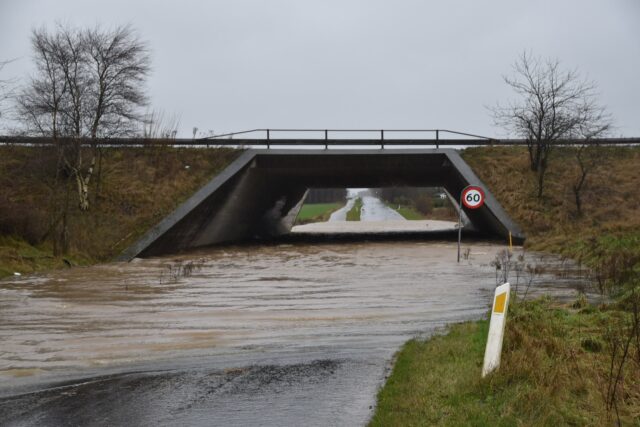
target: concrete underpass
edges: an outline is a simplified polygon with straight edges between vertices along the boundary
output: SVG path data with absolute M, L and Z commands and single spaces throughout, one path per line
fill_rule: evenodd
M 510 232 L 515 242 L 524 240 L 523 233 L 504 211 L 491 193 L 454 149 L 302 150 L 248 150 L 146 234 L 120 256 L 121 260 L 174 253 L 193 248 L 257 238 L 272 238 L 289 233 L 309 188 L 398 187 L 443 187 L 457 201 L 462 189 L 468 185 L 479 185 L 485 189 L 486 201 L 481 209 L 463 211 L 468 219 L 467 227 L 487 236 L 507 238 Z

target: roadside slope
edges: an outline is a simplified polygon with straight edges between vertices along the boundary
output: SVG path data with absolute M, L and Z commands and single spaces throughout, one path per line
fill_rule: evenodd
M 640 174 L 638 170 L 640 163 L 640 148 L 618 147 L 599 147 L 598 164 L 588 176 L 582 193 L 583 205 L 583 216 L 577 215 L 572 186 L 577 181 L 579 172 L 574 148 L 556 148 L 550 162 L 543 199 L 539 201 L 536 196 L 535 176 L 529 169 L 526 147 L 484 147 L 467 149 L 462 152 L 462 157 L 489 188 L 510 216 L 523 228 L 527 238 L 525 246 L 531 249 L 551 251 L 574 256 L 576 245 L 580 242 L 606 234 L 616 235 L 637 234 L 640 229 L 640 198 L 635 195 L 640 187 Z
M 596 151 L 597 164 L 588 176 L 584 190 L 582 215 L 578 215 L 572 188 L 579 174 L 574 148 L 557 149 L 550 165 L 543 200 L 536 198 L 535 175 L 529 170 L 526 149 L 511 147 L 488 147 L 464 150 L 463 157 L 490 189 L 507 212 L 523 229 L 527 236 L 525 247 L 559 253 L 574 258 L 591 269 L 591 290 L 601 294 L 598 305 L 590 304 L 584 294 L 579 293 L 573 304 L 560 304 L 550 299 L 524 300 L 527 295 L 513 295 L 507 321 L 500 369 L 482 380 L 480 376 L 487 331 L 487 320 L 451 326 L 447 334 L 426 341 L 412 340 L 399 351 L 392 374 L 379 394 L 377 408 L 370 425 L 637 425 L 640 413 L 640 229 L 639 201 L 635 194 L 640 186 L 640 148 L 604 147 Z
M 102 148 L 101 170 L 95 172 L 90 185 L 90 210 L 82 213 L 78 207 L 75 185 L 70 176 L 60 175 L 56 192 L 51 191 L 54 185 L 56 158 L 54 150 L 46 147 L 22 147 L 2 146 L 0 150 L 0 277 L 18 272 L 25 273 L 63 266 L 70 263 L 87 264 L 111 259 L 140 236 L 236 158 L 240 151 L 220 148 L 194 149 L 163 147 L 133 148 Z M 69 252 L 62 256 L 54 256 L 52 222 L 60 230 L 60 206 L 67 204 L 67 187 L 69 200 L 67 216 Z

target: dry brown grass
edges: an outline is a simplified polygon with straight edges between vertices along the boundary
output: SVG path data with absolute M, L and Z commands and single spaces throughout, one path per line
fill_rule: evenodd
M 463 157 L 493 193 L 509 214 L 524 230 L 527 235 L 526 245 L 531 248 L 564 252 L 578 240 L 599 236 L 604 233 L 619 234 L 640 230 L 640 198 L 636 195 L 640 185 L 640 149 L 625 147 L 599 147 L 601 163 L 589 177 L 583 194 L 584 204 L 582 217 L 577 217 L 571 185 L 576 179 L 578 171 L 573 148 L 557 148 L 552 155 L 547 178 L 544 200 L 538 200 L 536 196 L 535 175 L 529 170 L 527 153 L 525 147 L 485 147 L 467 149 L 462 153 Z
M 90 195 L 91 205 L 89 213 L 78 210 L 74 184 L 70 180 L 71 196 L 69 228 L 71 257 L 86 262 L 106 260 L 117 254 L 219 172 L 239 154 L 237 150 L 216 148 L 200 149 L 188 149 L 165 147 L 144 148 L 103 148 L 102 169 L 99 181 L 96 174 L 91 183 Z M 53 149 L 45 147 L 6 147 L 0 147 L 0 236 L 13 236 L 12 240 L 4 240 L 15 245 L 22 240 L 44 251 L 50 251 L 51 241 L 47 234 L 51 212 L 51 189 L 55 174 L 56 157 Z M 63 184 L 54 195 L 61 204 L 65 195 Z M 63 175 L 61 182 L 72 179 Z

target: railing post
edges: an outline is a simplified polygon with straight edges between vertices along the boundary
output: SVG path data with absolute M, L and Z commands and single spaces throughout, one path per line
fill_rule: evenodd
M 436 130 L 436 148 L 439 149 L 439 130 Z
M 384 149 L 384 130 L 379 131 L 381 132 L 381 149 Z
M 325 145 L 325 149 L 328 149 L 328 130 L 325 129 L 324 132 Z
M 266 130 L 267 140 L 267 148 L 270 149 L 270 130 L 268 129 Z

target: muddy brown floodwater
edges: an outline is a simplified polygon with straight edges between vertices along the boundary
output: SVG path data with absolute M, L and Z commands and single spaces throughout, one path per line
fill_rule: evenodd
M 457 265 L 455 243 L 420 242 L 313 244 L 308 243 L 214 248 L 182 255 L 72 269 L 43 275 L 0 281 L 0 425 L 364 425 L 372 414 L 376 392 L 385 379 L 393 355 L 403 342 L 413 337 L 427 337 L 449 323 L 482 317 L 487 311 L 496 282 L 495 269 L 490 263 L 504 246 L 476 243 L 463 246 L 469 249 L 469 258 Z M 575 292 L 570 274 L 561 279 L 549 276 L 539 277 L 530 293 L 551 292 L 570 298 Z M 559 266 L 561 261 L 547 256 L 543 263 Z

